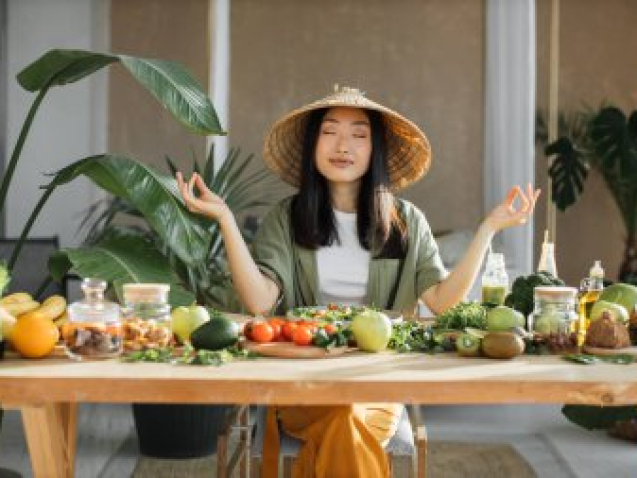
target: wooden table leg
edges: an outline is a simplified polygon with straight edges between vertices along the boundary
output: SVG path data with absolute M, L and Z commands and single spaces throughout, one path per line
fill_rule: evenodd
M 21 407 L 21 413 L 34 474 L 35 478 L 73 478 L 76 447 L 77 421 L 77 403 L 53 403 L 41 405 L 26 405 Z

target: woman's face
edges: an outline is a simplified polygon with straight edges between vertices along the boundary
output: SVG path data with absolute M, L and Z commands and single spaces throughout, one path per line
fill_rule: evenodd
M 336 107 L 328 110 L 323 119 L 319 132 L 315 156 L 316 166 L 319 172 L 331 183 L 358 183 L 369 168 L 372 148 L 371 129 L 368 117 L 364 110 L 357 108 Z

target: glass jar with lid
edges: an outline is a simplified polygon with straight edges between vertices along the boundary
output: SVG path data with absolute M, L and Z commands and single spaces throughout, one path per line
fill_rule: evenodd
M 84 295 L 84 299 L 70 304 L 68 308 L 69 321 L 62 328 L 62 337 L 67 348 L 71 353 L 77 356 L 91 358 L 108 358 L 117 356 L 122 352 L 123 334 L 121 323 L 121 315 L 119 305 L 104 298 L 104 293 L 107 287 L 106 281 L 95 278 L 85 278 L 81 285 Z
M 173 344 L 171 310 L 168 302 L 169 284 L 150 284 L 132 283 L 123 285 L 124 306 L 123 311 L 124 351 L 135 351 L 165 347 Z
M 534 288 L 534 310 L 529 316 L 529 329 L 545 339 L 552 350 L 568 350 L 577 347 L 576 329 L 578 320 L 577 305 L 577 289 L 573 287 L 542 286 Z

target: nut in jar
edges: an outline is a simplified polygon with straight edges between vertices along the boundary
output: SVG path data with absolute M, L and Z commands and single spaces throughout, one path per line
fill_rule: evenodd
M 125 284 L 123 289 L 125 306 L 123 310 L 123 338 L 125 351 L 137 351 L 165 347 L 173 344 L 172 322 L 168 300 L 169 284 Z

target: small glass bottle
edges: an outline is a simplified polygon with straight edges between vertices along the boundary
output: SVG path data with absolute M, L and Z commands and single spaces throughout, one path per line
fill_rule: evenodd
M 548 241 L 548 230 L 546 230 L 544 236 L 544 240 L 542 244 L 541 253 L 540 259 L 538 264 L 537 271 L 542 271 L 550 273 L 553 277 L 557 278 L 558 277 L 556 261 L 555 260 L 555 250 L 554 243 Z
M 589 272 L 589 277 L 583 279 L 580 285 L 579 308 L 579 319 L 577 328 L 578 336 L 578 341 L 582 345 L 585 339 L 586 333 L 590 324 L 590 316 L 593 305 L 598 299 L 603 289 L 604 269 L 602 268 L 600 260 L 596 260 Z
M 91 358 L 108 358 L 118 356 L 122 351 L 122 344 L 123 340 L 120 311 L 119 305 L 103 298 L 107 285 L 106 281 L 95 278 L 84 278 L 81 287 L 85 295 L 84 299 L 70 304 L 68 308 L 69 321 L 62 328 L 62 337 L 68 350 L 76 356 Z
M 168 302 L 169 284 L 139 284 L 135 283 L 123 285 L 123 292 L 125 305 L 123 311 L 124 347 L 125 351 L 135 351 L 165 347 L 173 344 L 171 310 Z
M 577 348 L 577 340 L 573 331 L 578 318 L 576 306 L 577 298 L 577 289 L 573 287 L 542 286 L 534 288 L 534 309 L 528 318 L 528 328 L 547 341 L 549 347 L 554 351 L 569 351 Z
M 482 287 L 482 303 L 494 305 L 502 305 L 508 292 L 509 280 L 504 261 L 504 255 L 501 253 L 488 252 L 485 269 L 481 279 Z

